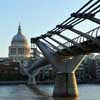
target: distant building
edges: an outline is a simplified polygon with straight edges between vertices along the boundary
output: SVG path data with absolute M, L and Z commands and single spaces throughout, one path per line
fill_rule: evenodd
M 31 44 L 31 56 L 33 60 L 35 60 L 39 58 L 40 58 L 41 54 L 41 53 L 38 49 L 36 45 L 37 44 Z
M 88 55 L 84 61 L 82 63 L 78 69 L 77 68 L 76 74 L 78 82 L 94 82 L 96 79 L 96 61 L 94 56 L 92 55 L 94 54 L 90 55 L 92 54 Z
M 21 62 L 26 59 L 30 57 L 30 48 L 28 42 L 26 38 L 22 33 L 21 28 L 21 26 L 19 25 L 17 34 L 14 36 L 11 42 L 11 45 L 9 47 L 9 58 L 12 59 L 17 62 Z
M 96 61 L 96 77 L 99 81 L 100 79 L 100 54 L 95 57 Z
M 0 81 L 15 81 L 22 80 L 20 81 L 27 80 L 27 76 L 23 76 L 20 72 L 20 67 L 19 63 L 15 62 L 14 63 L 11 59 L 7 58 L 0 58 Z

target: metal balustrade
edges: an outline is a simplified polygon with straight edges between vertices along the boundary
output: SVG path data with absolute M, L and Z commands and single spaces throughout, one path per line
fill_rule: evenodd
M 93 37 L 98 38 L 100 35 L 100 26 L 96 28 L 95 28 L 88 32 L 85 33 Z M 87 41 L 88 39 L 82 36 L 79 36 L 73 39 L 72 40 L 77 43 L 79 44 L 80 43 Z M 66 45 L 68 47 L 74 46 L 74 44 L 70 42 L 67 42 L 63 44 Z M 59 46 L 57 47 L 62 49 L 61 46 Z

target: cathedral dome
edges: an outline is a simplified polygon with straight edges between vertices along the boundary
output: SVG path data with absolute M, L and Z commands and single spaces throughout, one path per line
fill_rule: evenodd
M 19 42 L 22 43 L 27 43 L 27 41 L 26 37 L 22 34 L 21 30 L 21 26 L 19 25 L 18 29 L 18 33 L 14 36 L 12 40 L 12 44 L 19 43 Z
M 30 57 L 30 48 L 28 42 L 26 38 L 22 33 L 21 30 L 21 26 L 19 25 L 17 34 L 14 36 L 11 42 L 11 45 L 9 47 L 9 57 L 17 61 L 21 61 L 23 59 L 27 59 L 25 58 Z
M 12 42 L 26 42 L 27 41 L 25 36 L 21 34 L 17 34 L 13 37 Z

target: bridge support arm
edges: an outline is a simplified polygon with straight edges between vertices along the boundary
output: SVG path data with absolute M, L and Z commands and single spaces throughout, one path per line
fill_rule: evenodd
M 66 73 L 66 66 L 60 58 L 60 56 L 56 54 L 55 53 L 55 52 L 44 43 L 41 41 L 37 41 L 36 43 L 41 51 L 42 51 L 44 55 L 48 61 L 50 63 L 55 66 L 55 67 L 58 72 Z M 61 68 L 61 66 L 62 66 L 62 67 Z
M 53 96 L 60 97 L 76 97 L 78 96 L 78 92 L 76 79 L 74 71 L 73 71 L 76 66 L 73 65 L 76 65 L 76 61 L 75 64 L 73 60 L 72 63 L 69 63 L 69 60 L 67 63 L 63 62 L 59 55 L 55 54 L 55 52 L 50 49 L 46 44 L 40 41 L 37 41 L 36 43 L 40 49 L 41 50 L 48 61 L 50 63 L 55 67 L 56 71 L 56 76 L 54 89 Z M 75 57 L 74 61 L 75 59 L 77 60 L 77 64 L 81 59 L 82 58 L 78 59 L 77 59 Z
M 42 67 L 48 65 L 49 63 L 45 58 L 41 58 L 39 59 L 33 64 L 31 68 L 28 69 L 28 71 L 31 75 L 35 70 L 37 70 Z

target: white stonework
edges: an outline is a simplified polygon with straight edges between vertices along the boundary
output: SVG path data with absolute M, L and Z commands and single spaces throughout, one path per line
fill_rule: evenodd
M 30 48 L 27 41 L 26 37 L 22 34 L 21 30 L 21 26 L 19 25 L 17 34 L 14 36 L 11 42 L 11 46 L 9 46 L 9 58 L 13 59 L 15 61 L 19 62 L 24 60 L 25 59 L 29 58 L 30 56 Z

